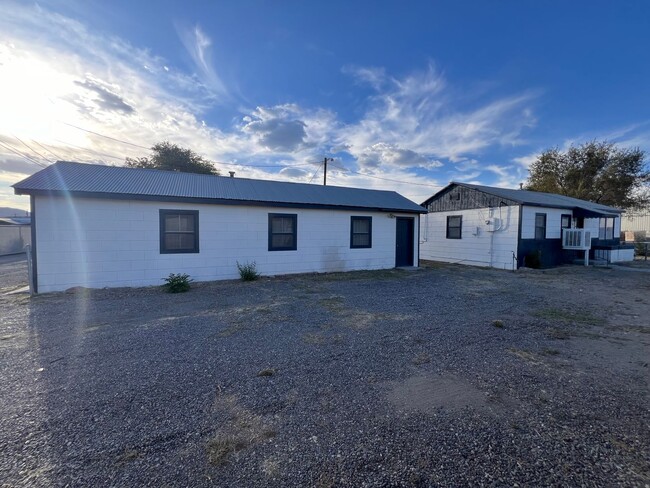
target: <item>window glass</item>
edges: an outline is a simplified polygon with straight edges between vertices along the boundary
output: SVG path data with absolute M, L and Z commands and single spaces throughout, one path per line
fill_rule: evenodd
M 561 218 L 561 228 L 570 228 L 571 224 L 571 216 L 569 215 L 564 214 Z
M 198 211 L 176 210 L 160 210 L 160 253 L 195 253 L 199 252 L 198 245 Z
M 462 216 L 447 216 L 447 228 L 446 237 L 449 239 L 462 239 Z
M 546 239 L 546 213 L 535 213 L 535 239 Z
M 372 244 L 372 217 L 361 217 L 351 216 L 351 235 L 350 244 L 351 248 L 370 248 Z
M 297 214 L 269 214 L 269 236 L 268 251 L 297 250 Z

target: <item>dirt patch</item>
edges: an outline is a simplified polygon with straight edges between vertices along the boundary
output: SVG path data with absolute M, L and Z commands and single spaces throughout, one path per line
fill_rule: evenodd
M 437 409 L 456 410 L 467 408 L 484 409 L 488 407 L 487 395 L 475 387 L 466 380 L 454 375 L 431 375 L 412 376 L 401 382 L 391 382 L 386 397 L 389 402 L 394 405 L 397 409 L 425 413 L 434 413 Z
M 250 411 L 239 404 L 236 396 L 218 394 L 214 407 L 219 413 L 225 415 L 227 419 L 209 440 L 206 447 L 209 463 L 217 466 L 226 463 L 234 455 L 254 445 L 275 437 L 276 432 L 265 418 Z

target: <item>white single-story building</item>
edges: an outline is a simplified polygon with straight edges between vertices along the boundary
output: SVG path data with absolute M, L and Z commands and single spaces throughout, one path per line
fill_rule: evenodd
M 25 246 L 29 245 L 31 237 L 30 224 L 30 217 L 16 216 L 14 217 L 0 217 L 0 256 L 5 255 L 23 253 L 25 252 Z
M 198 281 L 239 278 L 237 263 L 255 262 L 262 275 L 379 269 L 418 265 L 419 215 L 426 210 L 395 192 L 314 185 L 97 165 L 60 161 L 13 185 L 16 194 L 29 195 L 31 200 L 33 273 L 35 290 L 39 292 L 58 291 L 77 286 L 98 288 L 105 287 L 160 285 L 170 273 L 186 273 Z
M 426 260 L 450 262 L 504 269 L 516 269 L 523 266 L 550 267 L 582 259 L 586 250 L 592 259 L 601 259 L 610 262 L 633 260 L 633 247 L 620 244 L 620 226 L 622 210 L 562 195 L 453 182 L 422 203 L 428 213 L 421 217 L 420 259 Z

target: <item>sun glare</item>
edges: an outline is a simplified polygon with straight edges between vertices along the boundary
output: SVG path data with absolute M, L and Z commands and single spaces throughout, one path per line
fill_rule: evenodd
M 57 139 L 67 141 L 72 144 L 83 145 L 87 143 L 85 135 L 66 125 L 61 122 L 80 123 L 78 108 L 68 102 L 75 94 L 74 76 L 57 66 L 57 58 L 49 60 L 40 59 L 25 51 L 21 51 L 12 44 L 0 44 L 0 119 L 0 133 L 8 134 L 18 137 L 37 140 L 47 143 L 55 143 Z

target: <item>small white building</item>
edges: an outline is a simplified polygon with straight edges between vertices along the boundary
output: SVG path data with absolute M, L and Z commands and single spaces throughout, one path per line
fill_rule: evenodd
M 77 286 L 97 288 L 110 287 L 159 285 L 171 273 L 186 273 L 198 281 L 238 278 L 237 263 L 255 262 L 262 275 L 380 269 L 418 265 L 419 214 L 426 212 L 423 208 L 395 192 L 303 184 L 65 162 L 57 162 L 13 186 L 16 194 L 31 195 L 33 271 L 36 292 L 58 291 Z
M 516 269 L 522 266 L 546 268 L 583 259 L 585 250 L 593 260 L 600 259 L 610 262 L 633 260 L 633 247 L 620 244 L 620 224 L 622 210 L 561 195 L 522 190 L 507 189 L 453 182 L 421 204 L 429 212 L 421 218 L 420 259 L 448 262 L 505 269 Z

